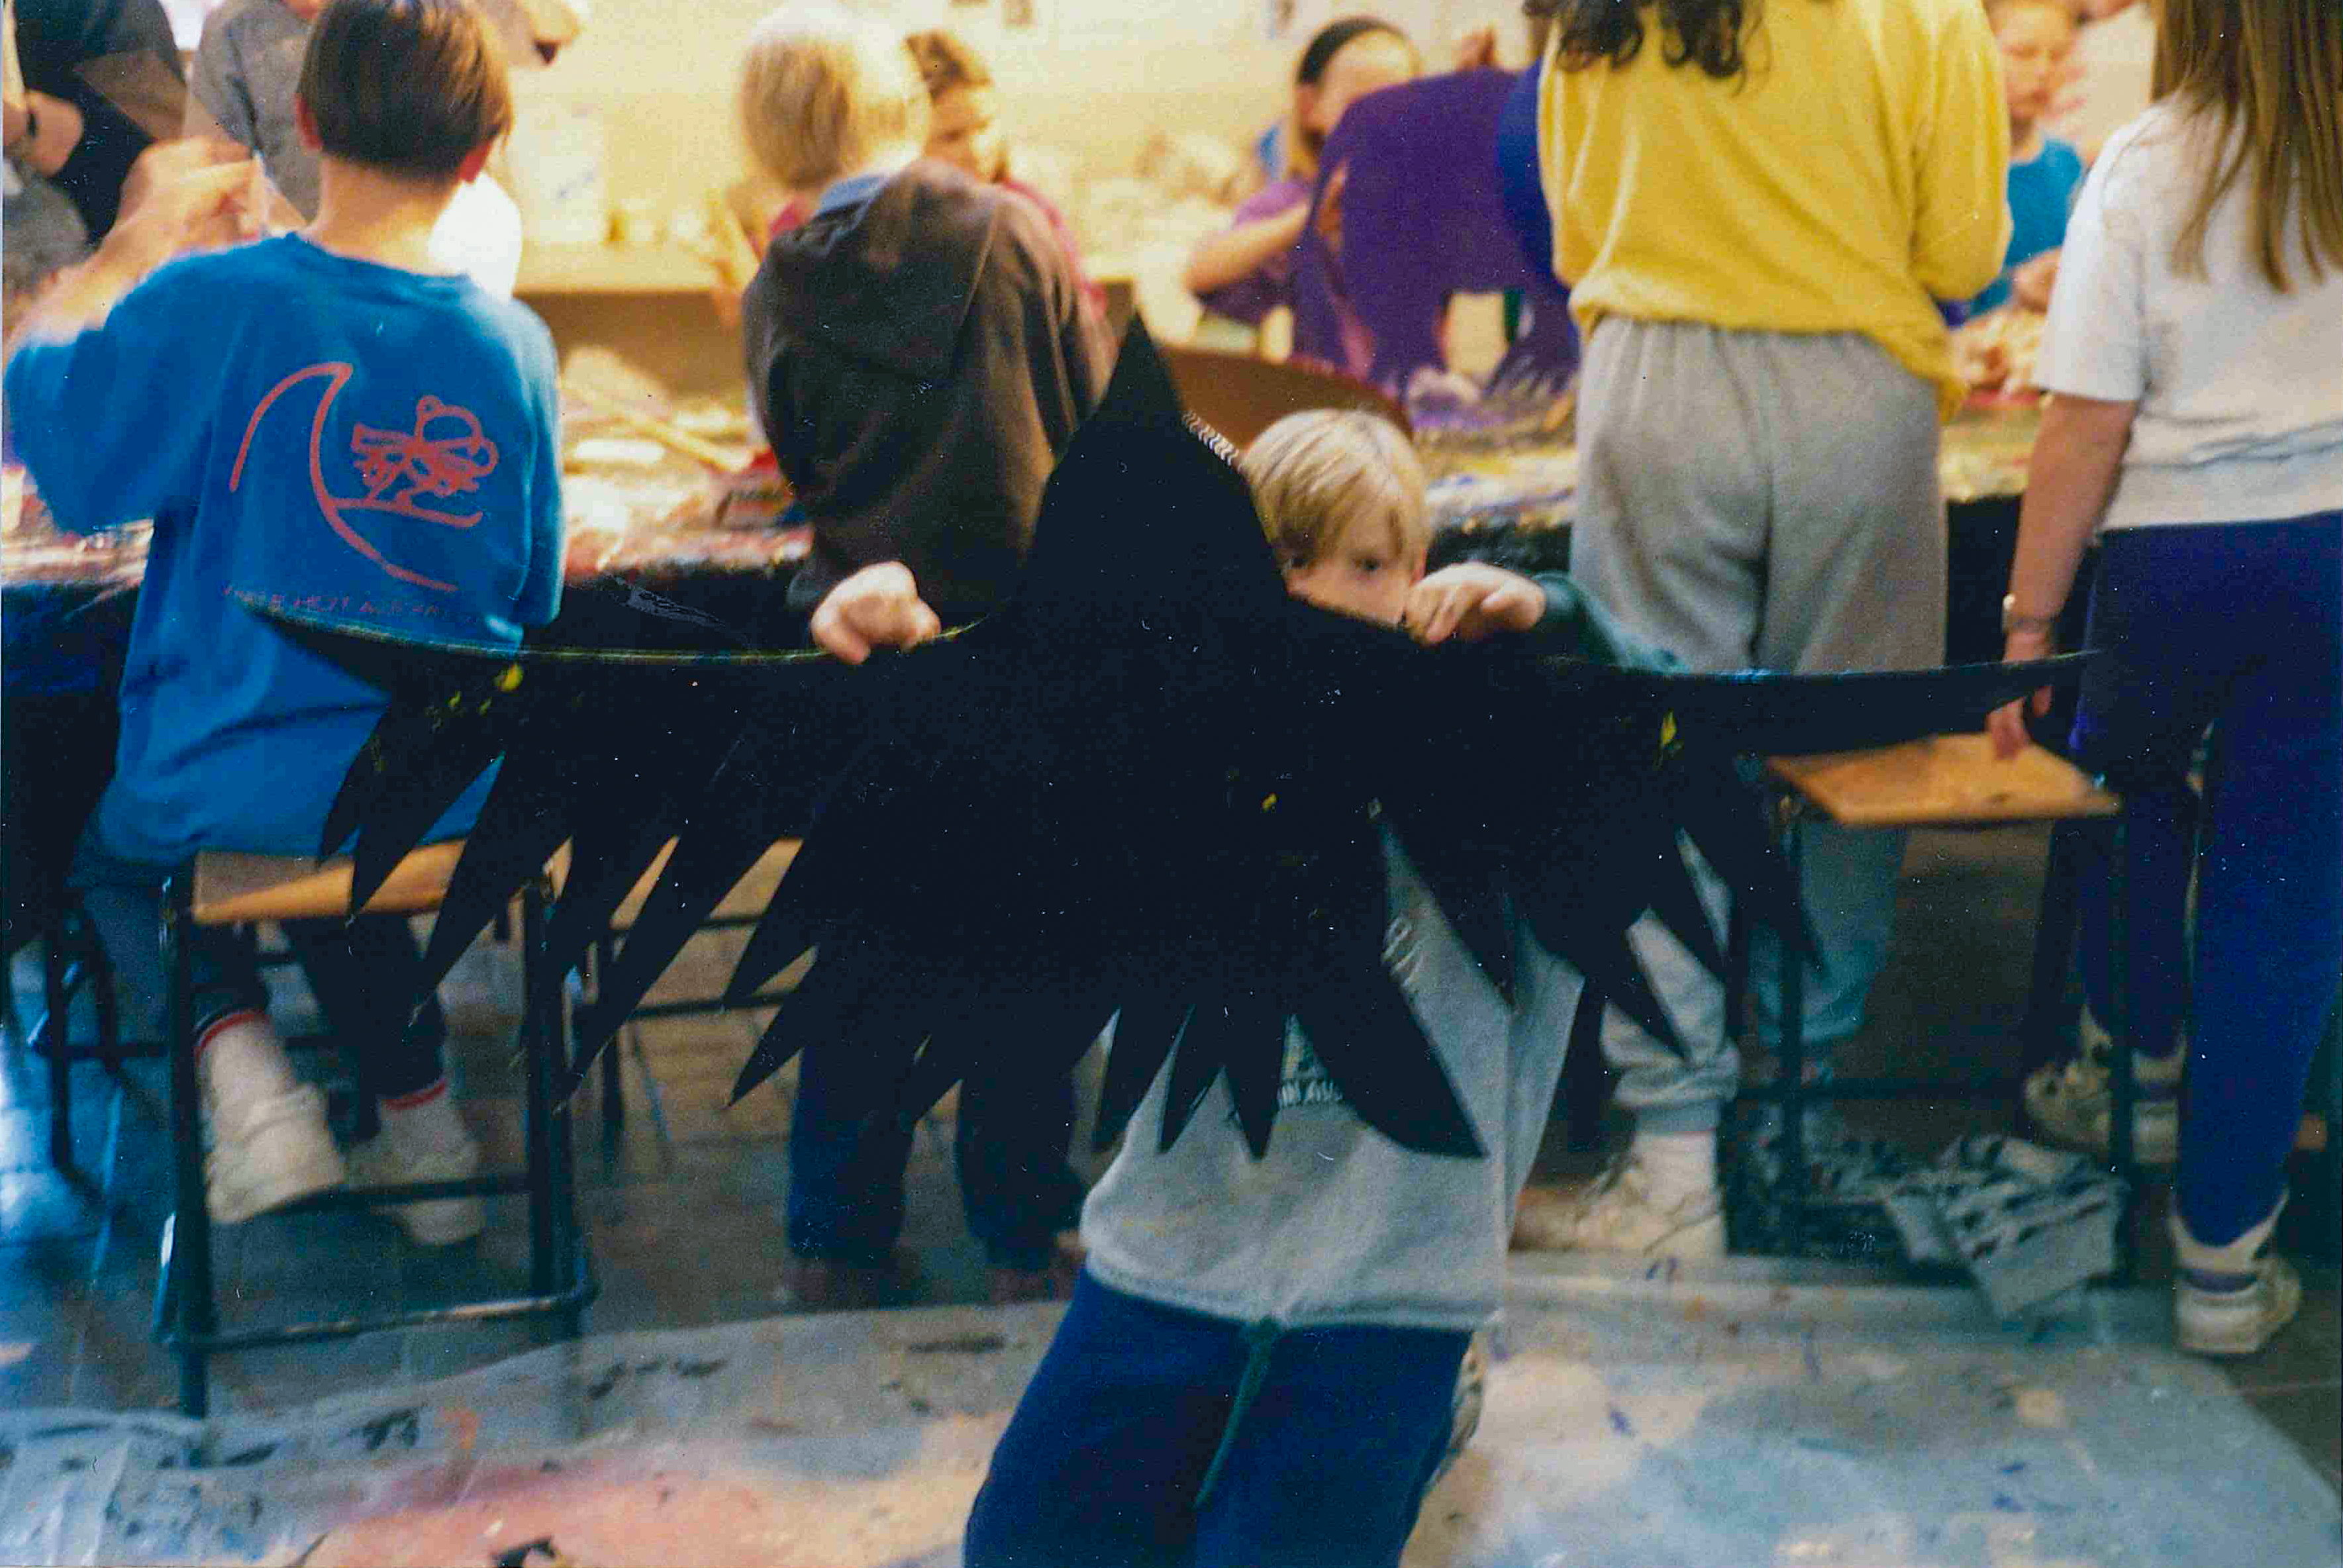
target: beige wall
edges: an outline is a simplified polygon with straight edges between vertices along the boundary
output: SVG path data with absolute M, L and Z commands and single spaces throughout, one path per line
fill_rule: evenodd
M 908 25 L 951 25 L 988 56 L 1000 81 L 1005 118 L 1013 136 L 1062 148 L 1084 177 L 1127 173 L 1151 131 L 1165 127 L 1206 130 L 1242 143 L 1282 110 L 1292 63 L 1306 33 L 1331 15 L 1370 8 L 1410 28 L 1434 60 L 1444 58 L 1454 33 L 1482 19 L 1505 27 L 1510 55 L 1521 53 L 1518 11 L 1504 0 L 1296 1 L 1293 33 L 1275 41 L 1263 35 L 1268 0 L 1031 0 L 1036 25 L 1018 30 L 1001 26 L 1001 0 L 960 6 L 944 0 L 903 0 L 877 9 Z M 699 189 L 734 178 L 746 166 L 731 121 L 730 97 L 741 42 L 772 0 L 597 0 L 590 25 L 551 70 L 523 77 L 523 97 L 547 94 L 599 113 L 608 129 L 610 197 L 679 206 L 697 201 Z

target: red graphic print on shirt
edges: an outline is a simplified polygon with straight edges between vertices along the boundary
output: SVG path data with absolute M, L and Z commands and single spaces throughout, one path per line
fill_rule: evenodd
M 412 431 L 356 424 L 350 440 L 351 457 L 363 496 L 337 495 L 327 482 L 322 453 L 332 405 L 354 375 L 354 367 L 345 362 L 324 362 L 290 374 L 263 397 L 251 416 L 228 484 L 232 492 L 239 487 L 244 467 L 264 417 L 281 396 L 305 380 L 326 380 L 311 425 L 308 449 L 312 489 L 324 518 L 342 540 L 398 580 L 449 593 L 457 587 L 399 565 L 357 530 L 352 514 L 382 513 L 457 529 L 468 529 L 480 520 L 482 513 L 458 514 L 422 505 L 423 499 L 449 498 L 472 492 L 497 466 L 498 451 L 471 411 L 427 394 L 417 400 Z

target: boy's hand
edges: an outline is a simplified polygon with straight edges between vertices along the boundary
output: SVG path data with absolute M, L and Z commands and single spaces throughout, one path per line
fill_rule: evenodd
M 254 227 L 246 208 L 254 165 L 247 159 L 221 162 L 206 144 L 164 143 L 142 155 L 137 168 L 142 175 L 130 206 L 107 236 L 100 255 L 114 253 L 141 275 L 186 249 L 232 244 L 253 236 Z
M 1453 637 L 1468 641 L 1479 640 L 1497 632 L 1525 632 L 1534 628 L 1546 611 L 1545 595 L 1536 583 L 1515 573 L 1483 563 L 1468 562 L 1447 568 L 1421 579 L 1411 590 L 1403 612 L 1402 624 L 1419 642 L 1431 647 Z
M 2046 312 L 2056 278 L 2060 252 L 2053 250 L 2030 258 L 2017 266 L 2012 274 L 2012 296 L 2019 304 L 2029 310 Z
M 818 606 L 809 628 L 816 646 L 850 664 L 861 664 L 876 648 L 910 648 L 940 633 L 940 618 L 920 597 L 911 572 L 900 562 L 885 562 L 860 570 L 840 583 Z

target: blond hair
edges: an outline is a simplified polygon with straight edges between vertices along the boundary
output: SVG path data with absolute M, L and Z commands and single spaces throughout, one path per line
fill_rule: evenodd
M 930 100 L 900 35 L 878 24 L 824 5 L 791 5 L 769 13 L 752 31 L 738 90 L 739 119 L 749 150 L 768 173 L 790 190 L 811 192 L 861 166 L 889 146 L 925 142 Z
M 2204 176 L 2176 239 L 2173 265 L 2185 275 L 2204 276 L 2204 247 L 2214 209 L 2240 178 L 2251 179 L 2256 256 L 2265 279 L 2280 294 L 2290 290 L 2287 262 L 2288 225 L 2298 216 L 2303 256 L 2315 281 L 2329 265 L 2343 266 L 2343 10 L 2332 0 L 2162 0 L 2158 13 L 2155 92 L 2182 109 L 2208 116 L 2218 152 L 2206 160 Z
M 1412 446 L 1397 427 L 1379 416 L 1357 411 L 1318 409 L 1286 416 L 1262 432 L 1243 452 L 1238 466 L 1251 487 L 1262 526 L 1282 566 L 1289 569 L 1313 566 L 1362 528 L 1381 526 L 1400 555 L 1416 555 L 1428 548 L 1431 538 L 1424 471 Z

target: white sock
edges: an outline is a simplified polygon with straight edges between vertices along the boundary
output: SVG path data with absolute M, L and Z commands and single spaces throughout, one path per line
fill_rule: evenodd
M 198 1067 L 214 1105 L 250 1105 L 291 1092 L 299 1083 L 279 1037 L 265 1015 L 251 1010 L 228 1014 L 212 1023 L 198 1038 L 196 1050 Z
M 461 1144 L 469 1137 L 455 1107 L 448 1084 L 443 1076 L 424 1089 L 396 1098 L 377 1101 L 383 1131 L 407 1148 L 445 1148 Z
M 1712 1191 L 1716 1186 L 1715 1130 L 1676 1133 L 1649 1133 L 1638 1131 L 1634 1137 L 1630 1153 L 1644 1171 L 1655 1202 L 1664 1209 L 1686 1198 Z

